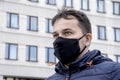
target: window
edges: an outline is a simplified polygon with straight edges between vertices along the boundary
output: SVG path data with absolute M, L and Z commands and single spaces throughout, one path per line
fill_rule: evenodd
M 98 26 L 98 39 L 102 40 L 106 40 L 106 27 L 104 26 Z
M 27 0 L 33 2 L 38 2 L 38 0 Z
M 120 55 L 116 55 L 116 61 L 120 63 Z
M 52 48 L 48 48 L 47 46 L 46 51 L 46 62 L 49 63 L 56 63 L 56 57 L 54 55 L 54 49 Z
M 56 5 L 56 0 L 47 0 L 47 2 L 45 3 L 52 5 Z
M 105 1 L 103 0 L 97 0 L 97 11 L 100 12 L 104 13 L 105 11 Z
M 46 19 L 46 32 L 48 33 L 52 33 L 53 31 L 52 20 L 50 19 Z
M 19 15 L 15 13 L 7 13 L 7 27 L 9 28 L 13 28 L 18 29 L 19 23 Z
M 17 59 L 18 49 L 18 45 L 17 44 L 7 43 L 6 42 L 6 47 L 5 52 L 6 50 L 5 55 L 5 59 L 9 59 L 16 60 Z
M 120 2 L 113 2 L 113 14 L 115 14 L 120 15 Z
M 27 29 L 33 31 L 38 31 L 38 17 L 32 16 L 28 16 L 27 19 Z
M 37 52 L 38 47 L 36 46 L 27 45 L 27 51 L 26 49 L 27 53 L 26 57 L 27 61 L 32 61 L 36 62 L 37 60 L 37 56 L 38 50 Z
M 120 42 L 120 28 L 114 28 L 115 41 L 118 42 Z
M 81 9 L 84 10 L 89 10 L 89 0 L 81 0 Z
M 2 79 L 5 80 L 46 80 L 44 79 L 36 79 L 30 78 L 26 78 L 20 77 L 22 78 L 18 77 L 20 78 L 16 77 L 6 77 L 6 76 Z
M 65 0 L 65 7 L 69 7 L 72 8 L 73 6 L 73 0 Z

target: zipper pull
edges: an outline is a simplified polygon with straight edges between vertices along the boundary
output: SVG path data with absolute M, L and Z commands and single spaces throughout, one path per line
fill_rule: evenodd
M 70 77 L 68 73 L 67 72 L 65 80 L 69 80 Z

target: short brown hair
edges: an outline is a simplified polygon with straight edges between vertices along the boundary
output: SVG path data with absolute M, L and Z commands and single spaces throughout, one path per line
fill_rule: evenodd
M 92 33 L 91 26 L 91 24 L 88 18 L 84 12 L 83 14 L 83 12 L 71 9 L 67 10 L 69 9 L 61 9 L 63 10 L 58 10 L 58 13 L 53 17 L 52 21 L 52 25 L 54 25 L 55 21 L 61 18 L 68 19 L 73 19 L 69 16 L 72 16 L 76 18 L 78 20 L 80 28 L 81 28 L 83 33 L 85 34 L 86 33 Z

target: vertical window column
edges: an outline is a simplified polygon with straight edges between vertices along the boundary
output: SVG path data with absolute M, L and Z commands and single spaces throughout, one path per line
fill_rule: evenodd
M 16 13 L 7 13 L 7 27 L 10 28 L 18 29 L 19 27 L 19 15 Z
M 81 0 L 81 9 L 84 10 L 89 10 L 89 0 Z
M 52 48 L 46 47 L 46 63 L 56 63 L 56 57 L 54 55 L 54 49 Z
M 98 39 L 102 40 L 106 40 L 106 27 L 104 26 L 97 26 L 98 28 Z
M 115 38 L 114 39 L 116 42 L 120 42 L 120 28 L 113 28 L 114 30 L 114 34 Z
M 114 2 L 113 0 L 113 14 L 120 15 L 120 2 Z
M 103 0 L 97 0 L 97 11 L 103 13 L 105 12 L 105 1 Z
M 50 19 L 46 19 L 46 32 L 48 33 L 52 33 L 53 31 L 52 20 Z
M 10 43 L 6 43 L 6 47 L 5 52 L 6 50 L 5 55 L 5 59 L 17 60 L 18 50 L 18 45 L 16 44 Z
M 116 61 L 120 63 L 120 55 L 116 55 Z
M 52 5 L 56 5 L 56 0 L 46 0 L 46 3 Z
M 66 7 L 72 8 L 73 6 L 73 0 L 64 0 L 65 6 Z
M 27 61 L 32 61 L 37 62 L 38 49 L 38 47 L 37 46 L 27 45 L 27 49 L 26 58 Z
M 38 31 L 38 17 L 34 16 L 28 16 L 27 19 L 27 29 L 31 31 Z

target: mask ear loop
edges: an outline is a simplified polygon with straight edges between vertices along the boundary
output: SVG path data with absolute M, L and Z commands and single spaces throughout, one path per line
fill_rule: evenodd
M 78 40 L 82 39 L 86 34 L 82 35 L 84 36 L 81 36 Z
M 86 46 L 82 49 L 83 50 L 79 52 L 81 53 L 85 50 L 87 46 L 85 45 Z M 83 36 L 78 39 L 79 40 L 83 38 L 86 34 L 83 35 Z

